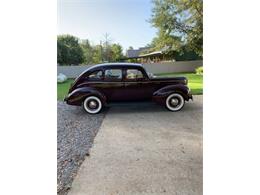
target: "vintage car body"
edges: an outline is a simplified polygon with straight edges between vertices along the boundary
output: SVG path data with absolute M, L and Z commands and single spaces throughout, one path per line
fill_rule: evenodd
M 70 105 L 75 105 L 79 106 L 83 105 L 83 108 L 88 112 L 92 114 L 96 114 L 105 106 L 112 102 L 131 101 L 149 101 L 153 100 L 159 104 L 163 105 L 171 111 L 179 111 L 184 105 L 185 101 L 188 101 L 193 98 L 187 85 L 188 81 L 185 77 L 164 78 L 148 76 L 148 74 L 141 64 L 125 63 L 108 63 L 106 64 L 101 64 L 93 66 L 85 71 L 76 79 L 69 89 L 69 93 L 64 100 Z

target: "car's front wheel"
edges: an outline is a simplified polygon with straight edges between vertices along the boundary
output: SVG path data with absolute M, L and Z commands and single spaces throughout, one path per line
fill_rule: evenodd
M 171 94 L 167 97 L 166 102 L 166 108 L 169 110 L 174 112 L 178 111 L 182 109 L 185 103 L 184 97 L 180 94 L 178 93 L 174 93 L 172 94 Z
M 100 99 L 98 97 L 94 96 L 90 96 L 86 98 L 83 103 L 83 107 L 85 111 L 91 114 L 96 114 L 100 112 L 102 108 L 102 103 Z

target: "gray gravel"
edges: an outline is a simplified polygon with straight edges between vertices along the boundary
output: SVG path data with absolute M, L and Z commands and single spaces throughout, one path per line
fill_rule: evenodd
M 70 106 L 64 103 L 58 101 L 57 106 L 58 113 L 57 114 L 57 123 L 58 125 L 57 138 L 57 190 L 59 195 L 65 195 L 70 188 L 73 180 L 77 173 L 79 167 L 85 158 L 85 157 L 89 155 L 89 150 L 92 146 L 93 140 L 104 118 L 105 112 L 95 115 L 91 115 L 86 113 L 81 107 L 74 106 Z

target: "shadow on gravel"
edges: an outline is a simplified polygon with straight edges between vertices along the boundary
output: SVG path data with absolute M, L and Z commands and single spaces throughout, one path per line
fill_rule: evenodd
M 82 162 L 84 161 L 85 157 L 89 155 L 89 150 L 92 146 L 93 141 L 101 125 L 105 115 L 106 109 L 101 113 L 97 115 L 91 115 L 86 113 L 81 107 L 71 106 L 68 105 L 63 102 L 58 101 L 57 104 L 57 191 L 59 195 L 65 195 L 71 187 L 72 182 Z

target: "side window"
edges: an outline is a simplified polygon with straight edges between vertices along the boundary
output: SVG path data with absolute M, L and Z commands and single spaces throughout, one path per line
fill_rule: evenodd
M 120 69 L 109 69 L 105 70 L 105 80 L 116 81 L 120 81 L 122 78 L 122 70 Z
M 126 78 L 127 80 L 131 80 L 135 81 L 138 80 L 142 80 L 144 78 L 143 74 L 140 70 L 134 69 L 128 69 L 126 72 Z
M 102 71 L 100 70 L 98 71 L 96 71 L 92 72 L 89 76 L 88 74 L 88 79 L 89 81 L 93 81 L 102 80 Z

